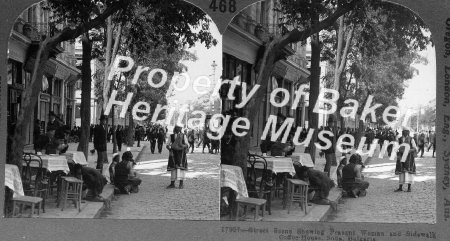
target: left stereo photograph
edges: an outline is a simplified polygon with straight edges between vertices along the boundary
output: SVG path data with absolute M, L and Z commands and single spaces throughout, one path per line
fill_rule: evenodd
M 8 128 L 5 176 L 4 218 L 70 218 L 212 220 L 220 220 L 220 123 L 214 115 L 222 113 L 222 105 L 219 93 L 222 68 L 222 36 L 209 16 L 195 5 L 182 1 L 78 1 L 74 2 L 47 0 L 28 7 L 16 18 L 8 40 L 7 75 L 7 123 L 1 123 Z

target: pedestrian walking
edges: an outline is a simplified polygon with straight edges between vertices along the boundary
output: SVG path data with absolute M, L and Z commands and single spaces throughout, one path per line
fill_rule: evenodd
M 188 141 L 186 135 L 181 132 L 181 126 L 174 126 L 174 134 L 171 134 L 167 142 L 167 148 L 170 152 L 168 160 L 168 164 L 167 171 L 171 171 L 171 184 L 166 188 L 175 188 L 175 181 L 179 180 L 179 187 L 181 190 L 184 186 L 185 173 L 188 167 L 187 162 L 186 152 L 188 151 L 188 144 L 187 146 Z
M 138 126 L 137 127 L 135 130 L 135 137 L 137 141 L 137 147 L 140 147 L 140 143 L 142 136 L 141 128 L 142 127 Z
M 166 141 L 166 133 L 163 127 L 160 127 L 158 131 L 158 135 L 157 139 L 158 145 L 158 151 L 160 155 L 162 152 L 163 145 Z
M 425 134 L 422 132 L 421 132 L 418 137 L 418 141 L 417 146 L 418 144 L 418 153 L 420 153 L 420 157 L 422 158 L 424 153 L 425 143 Z
M 324 150 L 323 149 L 323 153 L 325 154 L 326 165 L 325 163 L 324 172 L 330 177 L 331 166 L 333 165 L 337 166 L 336 157 L 335 151 L 333 143 L 333 139 L 331 136 L 327 135 L 328 136 L 323 136 L 328 139 L 330 143 L 332 143 L 330 147 Z M 320 140 L 321 147 L 322 146 L 326 146 L 326 144 L 324 141 Z M 330 131 L 332 132 L 331 128 L 328 125 L 327 127 L 326 125 L 325 130 Z
M 150 147 L 151 153 L 154 154 L 155 149 L 158 137 L 158 128 L 157 126 L 153 126 L 150 131 L 150 137 L 149 135 L 150 145 L 151 143 Z
M 121 125 L 118 125 L 116 133 L 116 139 L 117 143 L 118 151 L 121 152 L 122 144 L 124 140 L 124 134 L 123 129 Z
M 190 130 L 188 133 L 189 148 L 191 148 L 191 153 L 193 153 L 195 144 L 195 137 L 194 130 Z
M 198 130 L 198 141 L 197 148 L 201 147 L 200 146 L 203 142 L 203 137 L 204 131 L 202 130 Z
M 404 143 L 409 143 L 410 149 L 408 153 L 404 153 L 405 151 L 405 147 L 401 145 L 398 151 L 397 156 L 397 160 L 395 172 L 396 175 L 399 175 L 399 188 L 394 191 L 399 192 L 404 190 L 402 188 L 404 184 L 408 184 L 407 192 L 411 192 L 411 186 L 414 180 L 414 176 L 416 173 L 416 167 L 414 158 L 417 151 L 417 147 L 414 139 L 410 136 L 410 132 L 409 128 L 405 127 L 402 132 L 402 136 L 399 139 L 399 143 L 400 145 Z M 405 162 L 400 162 L 404 154 L 408 155 Z
M 435 152 L 436 138 L 436 134 L 434 132 L 430 131 L 429 130 L 430 135 L 429 140 L 430 138 L 430 144 L 427 151 L 430 151 L 431 146 L 433 149 L 432 157 L 434 158 Z
M 204 150 L 207 145 L 208 148 L 208 153 L 211 153 L 210 140 L 207 134 L 209 133 L 209 130 L 204 130 L 203 133 L 203 144 L 202 153 L 204 153 Z
M 96 169 L 100 170 L 102 172 L 104 163 L 108 163 L 107 154 L 107 134 L 106 117 L 105 115 L 101 115 L 100 120 L 100 124 L 95 127 L 94 132 L 94 147 L 97 152 L 98 155 Z

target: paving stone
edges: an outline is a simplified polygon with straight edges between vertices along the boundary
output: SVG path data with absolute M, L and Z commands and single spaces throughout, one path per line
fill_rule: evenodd
M 436 223 L 436 218 L 435 165 L 436 159 L 431 157 L 431 152 L 426 152 L 423 158 L 416 158 L 417 173 L 414 184 L 412 184 L 412 192 L 406 192 L 407 186 L 402 188 L 406 191 L 398 193 L 393 191 L 398 187 L 398 176 L 394 174 L 395 166 L 395 162 L 388 160 L 388 158 L 373 158 L 366 166 L 364 173 L 365 178 L 370 184 L 366 197 L 356 198 L 344 198 L 338 206 L 338 211 L 332 214 L 328 217 L 327 221 L 338 222 L 372 222 L 395 223 Z
M 162 154 L 151 154 L 149 148 L 145 148 L 137 165 L 136 169 L 142 181 L 139 192 L 140 193 L 128 195 L 118 195 L 117 200 L 112 202 L 111 209 L 104 211 L 100 217 L 110 219 L 173 219 L 196 220 L 219 220 L 219 173 L 220 155 L 216 154 L 206 154 L 201 153 L 201 149 L 195 149 L 194 154 L 188 154 L 188 166 L 189 170 L 186 173 L 186 178 L 184 182 L 184 189 L 166 189 L 166 186 L 170 184 L 170 173 L 166 171 L 167 165 L 168 152 L 165 148 Z M 178 186 L 178 180 L 175 185 Z

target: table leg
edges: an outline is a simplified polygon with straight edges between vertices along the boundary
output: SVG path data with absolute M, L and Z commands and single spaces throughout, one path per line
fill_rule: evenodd
M 239 219 L 239 210 L 240 212 L 239 208 L 240 210 L 240 205 L 239 204 L 235 204 L 236 206 L 235 221 L 238 221 Z
M 287 195 L 288 188 L 287 183 L 287 174 L 285 173 L 283 173 L 283 202 L 282 200 L 283 206 L 283 210 L 285 210 L 286 209 Z

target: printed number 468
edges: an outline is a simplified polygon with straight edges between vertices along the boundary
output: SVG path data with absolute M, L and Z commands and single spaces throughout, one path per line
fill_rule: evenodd
M 210 6 L 208 7 L 214 11 L 215 12 L 218 8 L 219 10 L 219 11 L 223 13 L 228 11 L 232 13 L 234 13 L 236 10 L 236 1 L 234 0 L 212 0 Z M 218 5 L 217 3 L 218 1 Z

